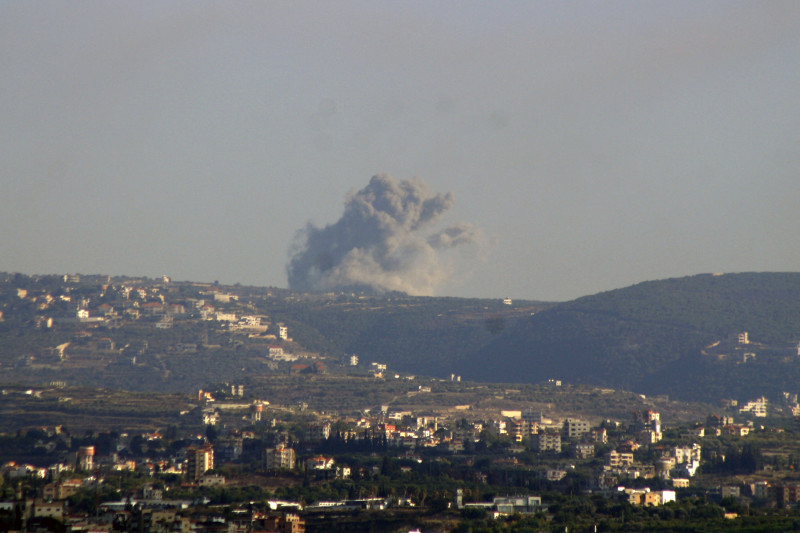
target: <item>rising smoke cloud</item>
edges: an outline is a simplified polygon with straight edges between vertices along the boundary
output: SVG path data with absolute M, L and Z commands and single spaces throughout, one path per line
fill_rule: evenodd
M 387 174 L 373 176 L 366 187 L 347 196 L 343 216 L 335 223 L 319 228 L 310 223 L 298 233 L 287 267 L 289 285 L 292 290 L 306 291 L 365 290 L 377 292 L 399 291 L 414 295 L 430 295 L 454 273 L 451 263 L 445 255 L 445 251 L 462 245 L 479 243 L 481 234 L 471 224 L 461 223 L 430 233 L 432 227 L 453 204 L 452 194 L 434 194 L 423 181 L 416 179 L 399 181 Z

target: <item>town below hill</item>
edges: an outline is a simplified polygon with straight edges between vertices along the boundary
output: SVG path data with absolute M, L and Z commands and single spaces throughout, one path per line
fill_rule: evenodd
M 0 530 L 246 533 L 256 532 L 565 531 L 785 531 L 799 525 L 800 404 L 793 376 L 798 358 L 794 327 L 795 275 L 702 276 L 646 284 L 559 304 L 529 301 L 299 293 L 279 289 L 99 276 L 32 276 L 5 274 L 0 282 Z M 658 375 L 668 384 L 677 376 L 707 386 L 693 395 L 672 393 L 673 388 L 646 385 Z M 602 356 L 609 368 L 632 367 L 616 375 L 595 361 Z M 790 376 L 770 381 L 771 372 Z M 510 375 L 519 379 L 487 380 Z
M 751 406 L 687 404 L 625 392 L 552 382 L 515 388 L 458 381 L 321 375 L 295 376 L 264 382 L 255 391 L 240 383 L 226 383 L 190 394 L 131 393 L 57 385 L 48 388 L 9 386 L 2 390 L 0 405 L 4 414 L 0 431 L 0 528 L 5 531 L 200 532 L 342 532 L 593 531 L 675 531 L 690 526 L 699 531 L 789 530 L 799 521 L 800 486 L 795 469 L 800 462 L 799 427 L 792 412 L 797 396 L 772 403 L 763 398 Z

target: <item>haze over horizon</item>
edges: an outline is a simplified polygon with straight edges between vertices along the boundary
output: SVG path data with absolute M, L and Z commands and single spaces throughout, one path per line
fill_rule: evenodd
M 0 271 L 40 274 L 73 272 L 153 276 L 168 274 L 175 279 L 287 287 L 289 251 L 300 229 L 333 225 L 343 216 L 345 202 L 380 174 L 423 183 L 433 194 L 449 198 L 421 240 L 406 240 L 421 249 L 454 228 L 479 228 L 488 245 L 479 250 L 460 246 L 447 252 L 449 275 L 415 281 L 417 289 L 437 295 L 566 300 L 644 281 L 707 272 L 800 271 L 800 220 L 796 205 L 800 159 L 800 3 L 739 1 L 459 3 L 431 2 L 189 2 L 83 3 L 46 1 L 0 3 Z

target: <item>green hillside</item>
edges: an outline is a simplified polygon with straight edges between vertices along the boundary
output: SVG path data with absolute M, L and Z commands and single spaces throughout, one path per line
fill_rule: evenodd
M 464 362 L 464 375 L 472 379 L 538 381 L 551 378 L 631 389 L 652 394 L 670 394 L 677 397 L 712 400 L 727 396 L 735 398 L 761 394 L 778 394 L 783 391 L 797 392 L 800 367 L 797 344 L 800 339 L 800 273 L 746 273 L 742 274 L 704 275 L 648 282 L 563 303 L 529 318 Z M 738 344 L 736 334 L 748 331 L 750 344 Z M 502 364 L 484 365 L 485 360 L 501 361 Z M 745 362 L 745 354 L 756 355 Z
M 293 329 L 296 342 L 310 349 L 333 355 L 356 354 L 363 360 L 388 363 L 392 370 L 438 376 L 447 376 L 458 371 L 464 359 L 490 343 L 519 321 L 552 305 L 533 302 L 516 302 L 512 305 L 504 305 L 501 300 L 394 296 L 392 297 L 341 297 L 336 300 L 318 299 L 271 304 L 269 311 L 275 316 L 280 316 Z

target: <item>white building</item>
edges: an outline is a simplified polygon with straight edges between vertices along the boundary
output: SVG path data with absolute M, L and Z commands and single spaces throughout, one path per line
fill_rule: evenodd
M 676 465 L 680 468 L 681 472 L 684 473 L 690 477 L 694 476 L 700 465 L 701 455 L 701 445 L 694 443 L 690 446 L 677 446 L 672 449 L 672 457 L 674 457 Z
M 503 514 L 515 514 L 513 513 L 528 514 L 535 513 L 542 509 L 542 504 L 541 497 L 537 496 L 515 496 L 511 497 L 494 497 L 493 502 L 494 506 L 498 513 Z
M 757 399 L 748 402 L 738 409 L 740 414 L 749 413 L 756 417 L 766 417 L 767 415 L 768 400 L 763 396 Z

